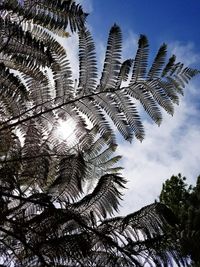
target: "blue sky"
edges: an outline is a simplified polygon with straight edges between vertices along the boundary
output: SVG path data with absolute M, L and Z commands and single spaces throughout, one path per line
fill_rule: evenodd
M 170 42 L 178 40 L 184 43 L 191 41 L 196 45 L 195 49 L 198 49 L 200 36 L 199 28 L 200 24 L 199 16 L 200 10 L 200 1 L 182 0 L 170 0 L 166 1 L 158 0 L 145 0 L 141 1 L 137 0 L 126 0 L 122 1 L 118 0 L 98 0 L 84 1 L 81 2 L 90 2 L 90 15 L 88 18 L 88 22 L 93 28 L 93 33 L 96 38 L 105 38 L 107 32 L 112 24 L 116 23 L 121 26 L 124 34 L 126 36 L 130 30 L 138 34 L 142 33 L 147 35 L 153 48 L 163 42 Z
M 200 172 L 200 80 L 200 76 L 191 82 L 185 89 L 185 96 L 181 99 L 180 104 L 176 109 L 173 117 L 163 113 L 163 123 L 159 128 L 154 124 L 144 117 L 143 120 L 146 132 L 146 139 L 141 143 L 135 139 L 131 145 L 125 141 L 119 138 L 120 143 L 118 153 L 122 155 L 123 159 L 121 163 L 125 169 L 123 174 L 129 181 L 127 185 L 128 189 L 125 193 L 124 200 L 121 204 L 121 214 L 126 214 L 134 211 L 154 201 L 158 197 L 163 182 L 174 174 L 183 173 L 188 179 L 188 183 L 195 183 L 195 178 Z M 181 61 L 187 65 L 200 69 L 200 21 L 199 17 L 200 11 L 200 1 L 182 0 L 170 0 L 166 1 L 156 0 L 126 0 L 122 1 L 116 0 L 78 0 L 90 14 L 88 18 L 88 26 L 94 37 L 100 68 L 103 61 L 108 33 L 111 26 L 116 23 L 121 27 L 124 39 L 123 46 L 124 48 L 123 53 L 125 58 L 134 57 L 137 46 L 137 42 L 139 34 L 143 34 L 147 35 L 150 45 L 150 57 L 153 57 L 160 45 L 164 42 L 168 44 L 169 55 L 175 53 L 178 61 Z M 72 37 L 67 44 L 70 51 L 69 55 L 75 75 L 78 75 L 78 62 L 77 37 Z

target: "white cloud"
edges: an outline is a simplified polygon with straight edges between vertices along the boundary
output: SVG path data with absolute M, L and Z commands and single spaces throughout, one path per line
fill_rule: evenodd
M 139 38 L 137 34 L 136 34 L 131 31 L 130 30 L 127 36 L 123 41 L 123 57 L 125 60 L 129 58 L 133 58 L 133 57 L 135 54 L 137 48 L 138 38 Z
M 175 110 L 175 115 L 171 117 L 165 113 L 163 115 L 163 121 L 162 126 L 158 127 L 147 120 L 143 121 L 146 132 L 146 137 L 142 144 L 135 139 L 132 145 L 122 142 L 119 147 L 118 153 L 123 156 L 124 175 L 128 180 L 128 189 L 125 193 L 124 200 L 121 204 L 120 214 L 126 214 L 132 212 L 154 201 L 159 195 L 163 182 L 174 174 L 181 173 L 188 178 L 188 183 L 195 183 L 195 179 L 200 172 L 200 124 L 199 126 L 200 116 L 199 107 L 195 103 L 198 97 L 199 89 L 195 81 L 188 86 L 185 90 L 185 96 L 181 99 L 180 104 Z M 188 64 L 196 63 L 200 56 L 192 51 L 193 46 L 190 44 L 183 46 L 177 42 L 170 47 L 176 55 L 177 54 L 179 60 Z M 196 80 L 200 82 L 199 78 Z
M 65 49 L 67 54 L 67 59 L 69 60 L 71 71 L 72 69 L 72 75 L 74 80 L 77 79 L 78 79 L 79 73 L 79 59 L 78 42 L 78 35 L 77 33 L 73 33 L 70 37 L 64 38 L 60 38 L 62 37 L 57 38 L 59 42 Z
M 78 0 L 75 2 L 81 4 L 81 6 L 82 6 L 84 11 L 87 13 L 91 13 L 93 10 L 93 0 Z
M 171 51 L 171 53 L 176 55 L 177 61 L 180 61 L 185 63 L 185 65 L 187 65 L 196 64 L 200 62 L 200 54 L 199 54 L 196 52 L 194 52 L 194 44 L 191 42 L 190 42 L 186 44 L 185 45 L 180 42 L 176 41 L 177 42 L 170 43 L 168 46 Z
M 77 79 L 79 75 L 79 61 L 78 44 L 78 35 L 74 33 L 71 37 L 67 38 L 64 42 L 64 47 L 66 48 L 67 56 L 68 60 L 69 58 L 71 68 L 72 70 L 74 80 L 75 78 Z

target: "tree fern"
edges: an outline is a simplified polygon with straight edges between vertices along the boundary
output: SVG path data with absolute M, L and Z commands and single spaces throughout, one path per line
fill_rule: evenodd
M 173 56 L 165 66 L 166 45 L 161 46 L 148 73 L 147 74 L 148 46 L 148 42 L 146 36 L 141 36 L 138 43 L 138 50 L 135 57 L 133 66 L 132 75 L 129 85 L 123 87 L 122 81 L 127 80 L 131 66 L 132 60 L 128 60 L 121 63 L 121 48 L 122 36 L 120 28 L 115 24 L 110 31 L 104 65 L 99 85 L 96 85 L 96 72 L 95 47 L 91 36 L 89 32 L 83 28 L 79 34 L 80 48 L 80 75 L 79 79 L 78 90 L 75 92 L 69 64 L 64 51 L 61 46 L 44 31 L 38 29 L 33 27 L 33 33 L 34 37 L 31 37 L 32 28 L 25 32 L 21 27 L 19 30 L 21 38 L 17 37 L 24 44 L 24 38 L 30 38 L 28 44 L 35 46 L 44 54 L 44 61 L 42 56 L 36 56 L 36 61 L 33 75 L 33 67 L 30 67 L 30 73 L 32 80 L 25 78 L 28 81 L 30 94 L 35 102 L 31 109 L 26 109 L 26 118 L 20 117 L 19 124 L 23 121 L 25 122 L 36 117 L 33 112 L 37 112 L 37 117 L 42 116 L 48 116 L 59 111 L 63 107 L 67 110 L 73 109 L 86 115 L 93 125 L 98 125 L 103 135 L 108 130 L 113 137 L 113 131 L 110 126 L 105 113 L 109 116 L 126 140 L 131 141 L 134 135 L 141 140 L 144 138 L 144 131 L 134 103 L 134 99 L 138 100 L 143 106 L 146 111 L 157 124 L 161 124 L 162 118 L 159 106 L 163 107 L 168 113 L 173 114 L 174 110 L 173 104 L 178 102 L 178 94 L 183 93 L 183 88 L 188 81 L 199 72 L 185 67 L 179 63 L 175 64 Z M 46 67 L 49 67 L 53 74 L 54 84 L 50 84 L 47 74 L 36 68 L 36 64 L 41 64 L 41 60 Z M 9 53 L 9 66 L 12 66 L 12 60 L 20 60 L 15 55 L 17 50 L 13 46 L 13 50 L 5 51 L 6 55 L 2 55 L 2 62 L 8 62 L 5 56 Z M 39 88 L 40 97 L 36 95 L 37 91 L 32 89 L 30 86 Z M 36 80 L 37 75 L 43 77 L 40 83 Z M 14 125 L 11 120 L 10 126 L 17 125 L 16 120 Z M 25 67 L 18 72 L 23 72 Z M 37 102 L 36 99 L 42 99 Z
M 118 25 L 114 24 L 109 33 L 103 68 L 99 81 L 97 75 L 95 45 L 92 37 L 85 24 L 86 15 L 81 6 L 72 1 L 27 0 L 23 1 L 6 0 L 0 2 L 0 135 L 0 216 L 1 220 L 0 231 L 0 246 L 1 260 L 5 266 L 73 266 L 142 266 L 146 264 L 160 266 L 170 266 L 172 257 L 178 264 L 186 264 L 179 254 L 179 245 L 175 239 L 166 232 L 166 227 L 173 227 L 178 222 L 168 219 L 173 216 L 166 207 L 160 204 L 152 204 L 124 217 L 111 217 L 118 208 L 125 186 L 126 180 L 121 174 L 121 168 L 117 163 L 121 157 L 114 154 L 116 147 L 115 127 L 130 142 L 134 136 L 140 140 L 144 138 L 144 128 L 136 105 L 140 103 L 153 121 L 159 125 L 162 120 L 161 108 L 172 114 L 185 85 L 199 72 L 175 62 L 175 55 L 166 61 L 167 48 L 165 44 L 161 46 L 151 66 L 148 68 L 149 46 L 147 36 L 141 35 L 138 42 L 138 47 L 135 58 L 122 60 L 122 32 Z M 57 36 L 68 37 L 68 30 L 77 31 L 79 36 L 79 76 L 76 83 L 73 79 L 72 71 L 67 56 L 67 52 L 57 40 Z M 57 133 L 60 121 L 71 121 L 75 124 L 75 141 L 71 142 L 66 138 L 60 139 Z

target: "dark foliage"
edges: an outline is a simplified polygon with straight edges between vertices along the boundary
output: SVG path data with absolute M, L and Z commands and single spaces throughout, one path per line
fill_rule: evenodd
M 59 266 L 139 266 L 149 265 L 164 266 L 172 265 L 172 259 L 180 266 L 185 264 L 179 250 L 179 246 L 166 231 L 167 226 L 176 224 L 171 218 L 170 210 L 162 204 L 153 204 L 125 217 L 111 217 L 118 207 L 126 181 L 120 173 L 121 168 L 115 165 L 121 157 L 113 155 L 116 145 L 113 123 L 126 140 L 132 141 L 133 135 L 141 141 L 144 137 L 144 129 L 136 107 L 136 101 L 140 103 L 153 120 L 159 125 L 162 120 L 161 107 L 173 115 L 173 104 L 178 104 L 178 95 L 183 93 L 184 86 L 199 71 L 185 67 L 180 63 L 175 63 L 175 56 L 166 61 L 166 45 L 161 46 L 152 65 L 148 67 L 149 44 L 145 36 L 140 36 L 135 59 L 121 60 L 122 34 L 119 26 L 115 25 L 110 29 L 103 70 L 98 83 L 97 76 L 95 47 L 92 37 L 84 24 L 86 16 L 81 7 L 73 1 L 1 0 L 0 5 L 0 158 L 0 259 L 4 266 L 28 266 L 32 267 Z M 79 34 L 79 62 L 80 72 L 78 82 L 73 81 L 71 69 L 65 50 L 57 40 L 57 35 L 64 37 L 69 35 L 66 28 Z M 61 121 L 74 123 L 73 138 L 60 138 L 57 132 Z
M 171 230 L 176 237 L 178 241 L 181 245 L 181 252 L 184 257 L 190 257 L 192 261 L 192 266 L 199 266 L 200 262 L 199 248 L 200 246 L 200 209 L 199 211 L 200 203 L 200 177 L 197 178 L 197 182 L 195 187 L 188 186 L 185 181 L 187 179 L 179 174 L 178 176 L 173 176 L 169 179 L 163 184 L 163 188 L 160 195 L 160 201 L 169 207 L 175 214 L 179 221 L 176 228 Z

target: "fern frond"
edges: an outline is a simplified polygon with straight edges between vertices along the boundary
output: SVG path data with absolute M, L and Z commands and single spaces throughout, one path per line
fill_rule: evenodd
M 140 260 L 145 261 L 151 266 L 152 262 L 158 266 L 164 266 L 169 263 L 170 263 L 172 259 L 179 265 L 184 262 L 180 254 L 179 246 L 176 242 L 176 240 L 169 236 L 165 232 L 165 227 L 172 224 L 176 223 L 176 220 L 172 221 L 174 216 L 169 209 L 165 206 L 159 203 L 155 203 L 145 207 L 140 210 L 125 217 L 117 217 L 105 220 L 103 223 L 98 226 L 99 231 L 114 237 L 118 237 L 118 242 L 121 242 L 123 249 L 128 251 L 136 260 Z
M 84 114 L 87 115 L 88 119 L 93 123 L 93 125 L 98 127 L 99 131 L 102 135 L 108 135 L 111 137 L 107 140 L 109 144 L 116 143 L 115 138 L 115 136 L 112 129 L 109 124 L 105 116 L 102 111 L 102 110 L 98 105 L 94 104 L 93 98 L 89 99 L 89 101 L 85 99 L 80 100 L 76 102 L 75 106 L 77 109 L 78 110 Z
M 91 93 L 94 92 L 96 85 L 97 71 L 96 62 L 95 47 L 91 35 L 89 31 L 82 31 L 80 32 L 79 33 L 79 70 L 80 68 L 79 82 L 77 95 L 86 95 Z
M 180 83 L 175 77 L 171 76 L 167 76 L 166 79 L 169 84 L 171 84 L 174 89 L 178 94 L 183 96 L 184 94 L 183 88 Z
M 145 90 L 140 84 L 137 84 L 137 85 L 126 88 L 126 92 L 131 96 L 136 99 L 140 101 L 145 110 L 153 120 L 153 121 L 159 125 L 161 124 L 162 119 L 162 115 L 156 103 L 151 95 L 149 91 Z
M 160 87 L 158 82 L 156 81 L 146 81 L 148 82 L 143 82 L 142 85 L 144 88 L 144 90 L 149 91 L 160 106 L 164 108 L 169 114 L 173 115 L 174 111 L 174 109 L 171 101 L 170 98 L 169 99 L 166 93 L 165 95 L 165 91 Z
M 141 122 L 140 117 L 137 111 L 136 107 L 133 102 L 130 98 L 126 91 L 122 91 L 120 92 L 116 91 L 114 95 L 113 93 L 113 97 L 118 105 L 118 107 L 125 116 L 127 121 L 134 133 L 135 137 L 142 141 L 144 137 L 144 131 L 143 126 Z M 131 138 L 129 138 L 130 140 L 131 142 Z
M 28 60 L 31 58 L 26 58 L 22 57 L 19 55 L 5 56 L 7 55 L 0 54 L 0 63 L 3 63 L 7 68 L 15 70 L 25 74 L 36 80 L 40 81 L 41 82 L 45 85 L 48 83 L 47 77 L 45 75 L 35 63 L 34 59 L 30 60 L 32 61 Z
M 176 56 L 174 55 L 173 55 L 169 58 L 168 62 L 164 68 L 162 72 L 161 77 L 165 77 L 169 72 L 172 68 L 173 67 L 176 60 Z
M 83 155 L 86 165 L 85 173 L 84 177 L 85 183 L 84 182 L 85 191 L 87 191 L 87 193 L 91 192 L 95 187 L 101 177 L 106 174 L 111 174 L 120 175 L 121 168 L 117 166 L 113 166 L 121 159 L 121 156 L 112 156 L 115 151 L 117 146 L 115 144 L 107 145 L 107 138 L 105 141 L 105 136 L 101 137 L 103 136 L 98 137 L 97 132 L 95 136 L 93 135 L 94 133 L 92 132 L 92 138 L 93 140 L 90 139 L 91 143 L 88 143 L 88 147 L 84 150 Z M 82 146 L 79 146 L 79 149 L 82 149 Z M 90 136 L 90 132 L 86 135 Z
M 29 121 L 31 122 L 27 125 L 27 129 L 24 142 L 24 145 L 22 149 L 22 157 L 26 158 L 28 159 L 23 162 L 23 168 L 21 178 L 21 183 L 26 183 L 26 182 L 30 183 L 32 181 L 36 181 L 40 179 L 45 179 L 42 174 L 41 171 L 40 166 L 41 168 L 40 162 L 40 158 L 37 158 L 38 153 L 40 153 L 40 149 L 43 137 L 43 134 L 41 130 L 38 126 L 34 121 Z M 34 155 L 36 157 L 35 161 L 31 160 Z
M 116 86 L 114 87 L 119 88 L 120 88 L 121 85 L 123 81 L 126 82 L 128 80 L 131 67 L 132 67 L 133 60 L 131 59 L 127 59 L 129 60 L 124 61 L 121 66 L 117 81 Z
M 16 95 L 21 95 L 21 98 L 23 98 L 27 99 L 27 90 L 23 83 L 22 83 L 20 78 L 11 73 L 9 69 L 5 67 L 6 66 L 2 63 L 0 63 L 0 83 L 4 94 L 5 94 L 9 97 L 11 97 L 12 95 L 13 99 L 14 99 Z
M 82 192 L 82 183 L 84 178 L 85 168 L 86 170 L 85 162 L 82 156 L 83 155 L 77 154 L 79 155 L 71 155 L 67 156 L 60 160 L 59 164 L 59 168 L 57 176 L 55 180 L 50 186 L 48 192 L 52 195 L 58 196 L 60 198 L 64 193 L 65 197 L 65 198 L 75 200 Z
M 65 100 L 69 100 L 74 98 L 74 88 L 72 87 L 73 83 L 72 78 L 72 74 L 71 69 L 69 65 L 69 61 L 64 57 L 60 58 L 59 56 L 55 55 L 54 56 L 54 61 L 55 61 L 52 65 L 53 77 L 55 84 L 55 92 L 56 94 L 55 101 L 56 99 L 55 103 L 61 103 L 65 101 Z
M 7 0 L 2 2 L 0 6 L 0 10 L 6 10 L 18 15 L 18 16 L 23 18 L 23 20 L 28 21 L 32 20 L 33 23 L 40 25 L 50 30 L 59 35 L 64 36 L 66 35 L 66 29 L 68 25 L 69 25 L 72 32 L 79 30 L 81 30 L 84 26 L 87 14 L 83 12 L 82 7 L 76 4 L 72 1 L 56 1 L 54 2 L 46 0 L 39 1 L 33 0 L 35 1 L 27 0 L 23 1 L 23 4 L 16 1 L 11 0 Z
M 174 86 L 169 82 L 162 80 L 158 80 L 159 87 L 161 87 L 164 91 L 166 95 L 170 98 L 173 103 L 178 104 L 179 104 L 179 98 L 177 94 L 176 89 L 174 89 Z
M 114 267 L 112 266 L 118 267 L 122 266 L 131 267 L 133 266 L 133 262 L 129 261 L 124 255 L 120 255 L 118 252 L 117 256 L 111 249 L 109 251 L 105 249 L 105 252 L 102 248 L 100 251 L 100 249 L 97 251 L 92 251 L 88 260 L 88 257 L 85 265 L 90 264 L 90 262 L 94 264 L 96 264 L 96 266 L 103 267 L 103 266 L 110 267 Z
M 1 125 L 6 123 L 4 122 L 10 118 L 15 117 L 17 114 L 17 116 L 22 112 L 26 111 L 26 106 L 24 102 L 24 101 L 28 99 L 28 93 L 27 89 L 22 81 L 18 75 L 11 73 L 9 69 L 5 67 L 4 63 L 0 63 L 0 87 L 1 85 L 0 101 L 1 105 L 0 114 Z M 9 127 L 8 123 L 7 126 Z
M 192 68 L 191 68 L 188 67 L 184 68 L 182 72 L 180 74 L 180 78 L 186 83 L 187 83 L 194 77 L 198 74 L 200 73 L 200 71 L 196 69 L 192 69 Z
M 14 189 L 19 190 L 19 185 L 17 184 L 17 180 L 16 175 L 20 169 L 22 163 L 18 160 L 16 163 L 15 159 L 20 159 L 21 155 L 21 145 L 19 140 L 15 134 L 10 130 L 12 129 L 8 129 L 0 132 L 0 158 L 1 156 L 0 165 L 0 174 L 1 178 L 0 183 L 0 189 L 2 186 L 7 188 L 8 189 L 3 189 L 3 191 L 13 191 Z
M 180 84 L 180 87 L 184 88 L 187 83 L 194 77 L 198 74 L 199 74 L 199 71 L 196 69 L 192 69 L 188 67 L 184 68 L 183 64 L 181 64 L 179 68 L 178 68 L 174 71 L 173 71 L 171 76 L 173 77 L 176 82 Z M 181 91 L 179 92 L 182 94 L 184 94 Z
M 147 38 L 143 35 L 141 35 L 138 42 L 138 49 L 135 56 L 133 68 L 132 75 L 130 83 L 130 85 L 134 84 L 134 83 L 143 79 L 145 79 L 146 75 L 148 59 L 149 47 Z
M 151 67 L 147 76 L 147 79 L 151 80 L 159 77 L 165 63 L 167 51 L 167 47 L 166 44 L 163 44 L 158 51 L 158 52 Z M 165 70 L 166 72 L 166 69 Z
M 114 210 L 118 210 L 119 199 L 120 199 L 122 194 L 121 194 L 119 190 L 124 187 L 124 183 L 127 182 L 122 177 L 112 174 L 108 174 L 101 177 L 96 187 L 92 193 L 87 195 L 81 200 L 73 205 L 74 208 L 79 210 L 83 214 L 87 213 L 88 214 L 91 210 L 99 218 L 103 218 L 107 217 L 107 214 L 112 214 Z
M 62 56 L 66 56 L 66 52 L 64 48 L 53 35 L 48 32 L 47 30 L 42 27 L 38 25 L 33 25 L 27 22 L 28 23 L 24 23 L 23 26 L 24 27 L 26 31 L 31 32 L 31 35 L 37 40 L 41 41 L 44 45 L 50 49 L 52 53 L 56 54 L 61 57 Z
M 45 108 L 49 108 L 49 110 L 52 106 L 52 102 L 50 100 L 52 99 L 52 95 L 50 81 L 48 81 L 48 77 L 46 77 L 46 81 L 45 84 L 24 74 L 22 76 L 28 90 L 29 94 L 29 100 L 32 101 L 37 110 L 41 111 L 41 110 Z
M 126 118 L 123 113 L 121 113 L 119 109 L 117 104 L 113 98 L 112 94 L 106 93 L 108 94 L 103 94 L 99 95 L 99 94 L 94 96 L 95 101 L 109 116 L 112 120 L 115 125 L 119 131 L 124 137 L 127 140 L 131 140 L 132 138 L 132 133 L 127 121 Z
M 9 21 L 8 19 L 4 19 L 0 18 L 0 24 L 1 42 L 0 51 L 1 49 L 4 54 L 10 55 L 18 53 L 22 57 L 26 57 L 33 58 L 37 59 L 37 64 L 44 67 L 46 66 L 50 66 L 52 59 L 48 49 L 45 49 L 44 44 L 41 42 L 33 38 L 30 32 L 25 32 L 17 23 Z
M 98 155 L 94 157 L 89 157 L 90 155 L 90 153 L 87 157 L 90 163 L 95 163 L 96 166 L 100 166 L 100 165 L 105 163 L 109 159 L 116 149 L 116 145 L 110 145 L 109 147 L 102 152 L 98 153 Z
M 98 137 L 98 132 L 93 133 L 92 131 L 93 138 L 92 142 L 89 144 L 88 145 L 87 149 L 85 149 L 85 152 L 87 156 L 87 158 L 93 158 L 97 157 L 102 150 L 106 147 L 107 147 L 107 140 L 109 140 L 109 136 L 106 134 L 102 136 Z M 114 143 L 113 143 L 109 145 L 109 146 L 114 153 L 115 151 L 118 146 Z M 92 132 L 89 132 L 89 137 L 91 133 Z
M 122 36 L 121 29 L 115 24 L 111 29 L 109 34 L 105 58 L 104 65 L 99 87 L 102 92 L 108 88 L 115 88 L 115 84 L 117 80 L 119 74 L 120 68 L 121 62 L 120 64 L 121 56 Z

